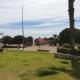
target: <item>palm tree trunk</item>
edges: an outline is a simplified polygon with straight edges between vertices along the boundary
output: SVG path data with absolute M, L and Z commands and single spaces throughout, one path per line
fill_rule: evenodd
M 74 30 L 74 20 L 75 22 L 74 17 L 74 1 L 76 0 L 68 0 L 69 6 L 69 16 L 70 28 L 70 41 L 71 49 L 74 49 L 75 45 Z

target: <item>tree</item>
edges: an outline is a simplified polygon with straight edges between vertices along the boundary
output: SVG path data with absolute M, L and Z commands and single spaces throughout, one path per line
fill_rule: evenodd
M 62 30 L 59 35 L 59 43 L 62 44 L 69 44 L 70 42 L 70 28 L 65 28 L 67 29 Z M 75 29 L 74 27 L 75 35 L 74 33 L 75 41 L 74 43 L 76 43 L 80 44 L 80 29 Z
M 46 44 L 46 40 L 43 38 L 39 38 L 41 37 L 38 38 L 34 40 L 35 44 L 35 45 L 39 46 L 44 45 Z
M 57 39 L 58 36 L 55 34 L 54 33 L 53 38 Z
M 13 38 L 13 42 L 14 44 L 18 44 L 20 48 L 20 45 L 23 44 L 23 39 L 25 44 L 25 37 L 21 36 L 22 35 L 18 35 Z
M 54 34 L 53 36 L 54 40 L 54 45 L 56 46 L 59 41 L 58 37 L 59 39 L 58 35 Z
M 10 44 L 12 40 L 13 39 L 9 36 L 5 36 L 2 38 L 2 42 L 5 47 L 6 47 L 6 44 Z
M 68 0 L 68 5 L 69 3 L 68 7 L 69 5 L 69 9 L 68 12 L 69 10 L 69 15 L 70 27 L 70 44 L 72 49 L 74 49 L 74 1 L 76 0 Z
M 45 42 L 44 44 L 46 45 L 48 42 L 48 38 L 44 37 L 46 38 L 43 38 Z
M 70 29 L 69 28 L 65 28 L 67 29 L 62 30 L 59 35 L 59 44 L 69 44 L 70 42 L 70 36 L 69 38 L 70 33 Z
M 33 37 L 27 37 L 26 40 L 26 45 L 28 46 L 32 46 L 33 44 Z
M 54 39 L 55 38 L 52 37 L 48 38 L 48 44 L 51 46 L 55 45 L 54 44 Z

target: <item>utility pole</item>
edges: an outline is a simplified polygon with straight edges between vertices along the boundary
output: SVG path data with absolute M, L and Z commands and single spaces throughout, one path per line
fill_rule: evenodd
M 23 3 L 22 5 L 22 30 L 23 42 L 23 51 L 24 49 L 24 28 L 23 17 L 24 19 L 23 14 Z
M 69 18 L 70 28 L 70 43 L 71 49 L 74 49 L 75 47 L 75 39 L 74 35 L 75 31 L 74 33 L 75 30 L 74 25 L 75 20 L 74 19 L 74 1 L 76 0 L 68 0 L 68 4 L 69 10 L 68 9 L 69 14 Z

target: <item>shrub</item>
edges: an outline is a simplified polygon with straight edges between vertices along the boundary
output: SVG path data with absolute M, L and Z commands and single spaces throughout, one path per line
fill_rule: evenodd
M 61 53 L 57 53 L 53 55 L 55 56 L 53 57 L 64 59 L 68 60 L 72 59 L 72 55 L 68 54 Z
M 70 45 L 68 44 L 64 44 L 63 47 L 66 48 L 70 48 Z
M 58 47 L 57 52 L 62 53 L 69 54 L 73 55 L 80 56 L 80 50 L 79 49 L 75 49 L 73 50 L 69 48 L 70 49 L 64 48 L 59 48 Z
M 79 44 L 78 49 L 80 49 L 80 45 Z
M 70 49 L 63 48 L 59 48 L 58 47 L 57 52 L 64 53 L 65 53 L 65 54 L 70 52 Z

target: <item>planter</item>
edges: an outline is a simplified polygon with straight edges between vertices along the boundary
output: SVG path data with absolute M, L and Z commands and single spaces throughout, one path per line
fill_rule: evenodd
M 0 48 L 0 53 L 5 51 L 4 50 L 3 48 Z
M 56 58 L 67 59 L 67 60 L 74 59 L 79 60 L 80 58 L 80 56 L 73 55 L 69 54 L 59 53 L 54 53 L 54 55 Z
M 57 51 L 59 53 L 68 54 L 78 56 L 80 56 L 80 49 L 76 49 L 72 50 L 69 48 L 58 48 Z
M 49 52 L 49 50 L 45 49 L 39 49 L 36 51 L 40 51 Z

